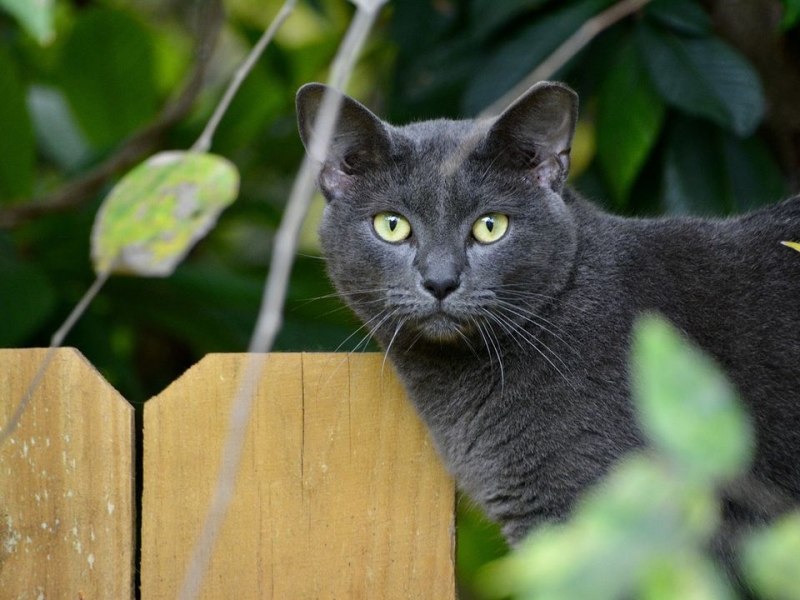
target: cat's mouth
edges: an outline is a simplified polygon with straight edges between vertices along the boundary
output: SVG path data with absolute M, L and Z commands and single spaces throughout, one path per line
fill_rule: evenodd
M 441 309 L 416 319 L 416 327 L 428 338 L 438 342 L 452 342 L 462 339 L 471 332 L 472 328 L 470 323 Z

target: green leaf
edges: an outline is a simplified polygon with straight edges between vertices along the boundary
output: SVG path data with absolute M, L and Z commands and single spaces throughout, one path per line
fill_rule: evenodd
M 86 161 L 90 153 L 90 149 L 75 120 L 63 95 L 56 89 L 41 85 L 35 85 L 30 88 L 27 100 L 40 152 L 67 171 L 73 171 Z
M 655 86 L 667 103 L 692 115 L 707 118 L 743 137 L 751 134 L 761 121 L 765 108 L 763 90 L 757 73 L 747 60 L 732 48 L 717 38 L 684 38 L 641 21 L 637 29 L 639 46 Z
M 0 322 L 0 347 L 14 347 L 24 344 L 29 336 L 45 325 L 53 310 L 55 303 L 54 290 L 44 274 L 36 265 L 22 261 L 4 247 L 0 255 L 0 315 L 4 315 Z
M 2 47 L 0 47 L 0 109 L 0 122 L 2 129 L 0 136 L 0 200 L 13 200 L 29 197 L 33 187 L 35 157 L 34 138 L 30 118 L 26 107 L 23 88 L 16 75 L 16 70 L 10 58 Z
M 20 24 L 42 45 L 48 44 L 54 37 L 54 10 L 55 0 L 0 0 L 0 7 L 15 17 Z
M 478 71 L 469 84 L 462 101 L 464 114 L 475 114 L 485 108 L 520 81 L 584 23 L 588 19 L 613 2 L 613 0 L 582 0 L 534 21 L 507 42 L 503 43 Z
M 799 252 L 800 252 L 800 243 L 797 242 L 783 241 L 780 243 L 782 244 Z
M 630 42 L 624 45 L 599 91 L 596 117 L 598 158 L 605 172 L 610 187 L 614 194 L 617 206 L 623 206 L 633 184 L 657 139 L 664 119 L 665 109 L 662 101 L 652 84 L 634 44 Z
M 236 168 L 227 160 L 216 155 L 185 152 L 162 152 L 152 157 L 128 173 L 112 190 L 99 210 L 92 232 L 92 259 L 96 273 L 101 273 L 110 268 L 115 272 L 136 274 L 146 276 L 168 276 L 197 241 L 212 228 L 220 212 L 234 200 L 238 191 L 239 178 Z
M 721 132 L 722 153 L 726 170 L 725 174 L 730 183 L 731 202 L 735 212 L 743 212 L 757 208 L 784 198 L 788 192 L 786 180 L 775 159 L 762 141 L 757 136 L 743 140 L 725 132 Z
M 698 36 L 704 36 L 712 33 L 712 23 L 709 15 L 696 0 L 654 0 L 647 5 L 644 10 L 646 16 L 678 32 Z
M 484 37 L 490 35 L 516 17 L 540 7 L 551 0 L 505 0 L 501 3 L 494 0 L 472 0 L 470 7 L 470 17 L 473 24 L 472 29 L 478 37 Z
M 710 481 L 697 482 L 676 476 L 675 471 L 663 462 L 642 453 L 626 458 L 581 500 L 569 521 L 536 529 L 523 541 L 512 555 L 490 564 L 478 577 L 479 587 L 490 597 L 503 597 L 513 593 L 523 598 L 549 598 L 562 600 L 611 599 L 641 596 L 632 592 L 644 585 L 651 590 L 652 579 L 664 576 L 664 567 L 688 558 L 696 559 L 711 537 L 718 520 L 718 508 Z M 706 563 L 697 565 L 698 569 L 659 587 L 686 590 L 714 590 L 720 593 L 712 598 L 729 598 L 726 587 L 712 566 Z
M 62 86 L 78 121 L 91 142 L 100 147 L 114 144 L 143 125 L 155 114 L 157 103 L 154 79 L 153 50 L 148 33 L 138 20 L 121 11 L 108 8 L 96 8 L 83 11 L 63 49 L 60 70 Z
M 674 552 L 652 563 L 644 575 L 636 594 L 632 596 L 640 600 L 673 600 L 678 599 L 719 600 L 736 598 L 729 585 L 712 561 L 701 552 L 681 553 Z
M 723 131 L 706 121 L 687 118 L 675 118 L 671 123 L 667 139 L 664 167 L 664 201 L 666 209 L 673 214 L 725 215 L 752 209 L 777 200 L 786 194 L 786 185 L 779 168 L 761 141 L 755 138 L 744 140 Z
M 695 474 L 699 480 L 722 480 L 734 477 L 745 468 L 752 454 L 753 442 L 752 432 L 746 414 L 737 399 L 736 390 L 710 358 L 692 346 L 670 325 L 660 317 L 648 316 L 640 319 L 635 326 L 633 341 L 633 386 L 643 428 L 655 447 L 669 457 L 683 471 Z
M 781 23 L 781 28 L 785 31 L 791 29 L 800 22 L 800 0 L 783 0 L 782 2 L 784 6 L 784 14 Z
M 744 569 L 749 581 L 760 595 L 766 598 L 776 600 L 788 600 L 800 598 L 800 517 L 800 513 L 796 512 L 784 517 L 774 524 L 751 535 L 745 542 L 743 556 Z

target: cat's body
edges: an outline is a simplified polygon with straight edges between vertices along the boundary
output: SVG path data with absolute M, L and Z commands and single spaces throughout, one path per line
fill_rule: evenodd
M 494 122 L 436 121 L 395 128 L 346 97 L 332 149 L 323 161 L 319 184 L 328 201 L 320 234 L 331 277 L 338 290 L 386 350 L 446 464 L 462 488 L 500 524 L 510 542 L 517 542 L 538 521 L 566 517 L 580 494 L 625 453 L 643 444 L 629 396 L 629 338 L 635 318 L 645 312 L 659 311 L 717 360 L 736 384 L 755 419 L 759 450 L 747 490 L 759 489 L 763 502 L 748 491 L 728 496 L 728 518 L 756 521 L 800 500 L 800 254 L 778 242 L 800 239 L 800 198 L 740 218 L 721 220 L 671 219 L 626 219 L 606 214 L 563 187 L 577 108 L 575 95 L 562 85 L 537 85 Z M 310 126 L 324 88 L 312 84 L 297 95 L 302 137 L 308 148 Z

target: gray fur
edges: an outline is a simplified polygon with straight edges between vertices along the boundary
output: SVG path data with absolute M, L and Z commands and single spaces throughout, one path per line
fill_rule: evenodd
M 494 122 L 432 120 L 399 128 L 383 122 L 353 100 L 346 98 L 332 154 L 325 159 L 319 184 L 328 201 L 320 233 L 330 276 L 338 291 L 383 345 L 447 466 L 460 485 L 496 521 L 513 544 L 541 520 L 566 518 L 580 493 L 603 475 L 623 454 L 643 444 L 629 398 L 629 343 L 633 321 L 644 311 L 660 311 L 719 362 L 738 387 L 756 422 L 758 449 L 752 474 L 725 500 L 729 520 L 759 521 L 800 500 L 800 254 L 779 244 L 780 240 L 800 240 L 800 199 L 796 198 L 736 219 L 628 219 L 605 214 L 563 185 L 577 112 L 577 96 L 561 84 L 543 83 L 534 87 Z M 381 211 L 399 212 L 411 222 L 413 234 L 405 243 L 388 244 L 372 231 L 372 218 Z M 492 245 L 479 245 L 469 234 L 474 220 L 491 211 L 510 215 L 508 235 Z M 313 83 L 298 92 L 301 135 L 307 143 L 314 111 L 324 87 Z M 455 279 L 459 286 L 440 301 L 422 284 L 427 280 Z

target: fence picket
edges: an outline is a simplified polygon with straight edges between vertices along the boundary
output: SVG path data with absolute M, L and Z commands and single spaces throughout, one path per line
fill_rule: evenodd
M 133 593 L 134 521 L 133 452 L 133 409 L 75 349 L 60 348 L 15 432 L 0 449 L 0 597 L 5 598 L 131 598 Z M 0 349 L 0 424 L 5 424 L 21 399 L 46 351 Z
M 421 426 L 388 365 L 382 369 L 382 355 L 270 354 L 261 377 L 234 499 L 205 578 L 202 598 L 433 598 L 454 599 L 454 491 L 452 481 L 444 472 Z M 212 492 L 230 403 L 247 355 L 208 355 L 161 394 L 144 404 L 144 484 L 142 538 L 142 597 L 148 600 L 174 598 Z

